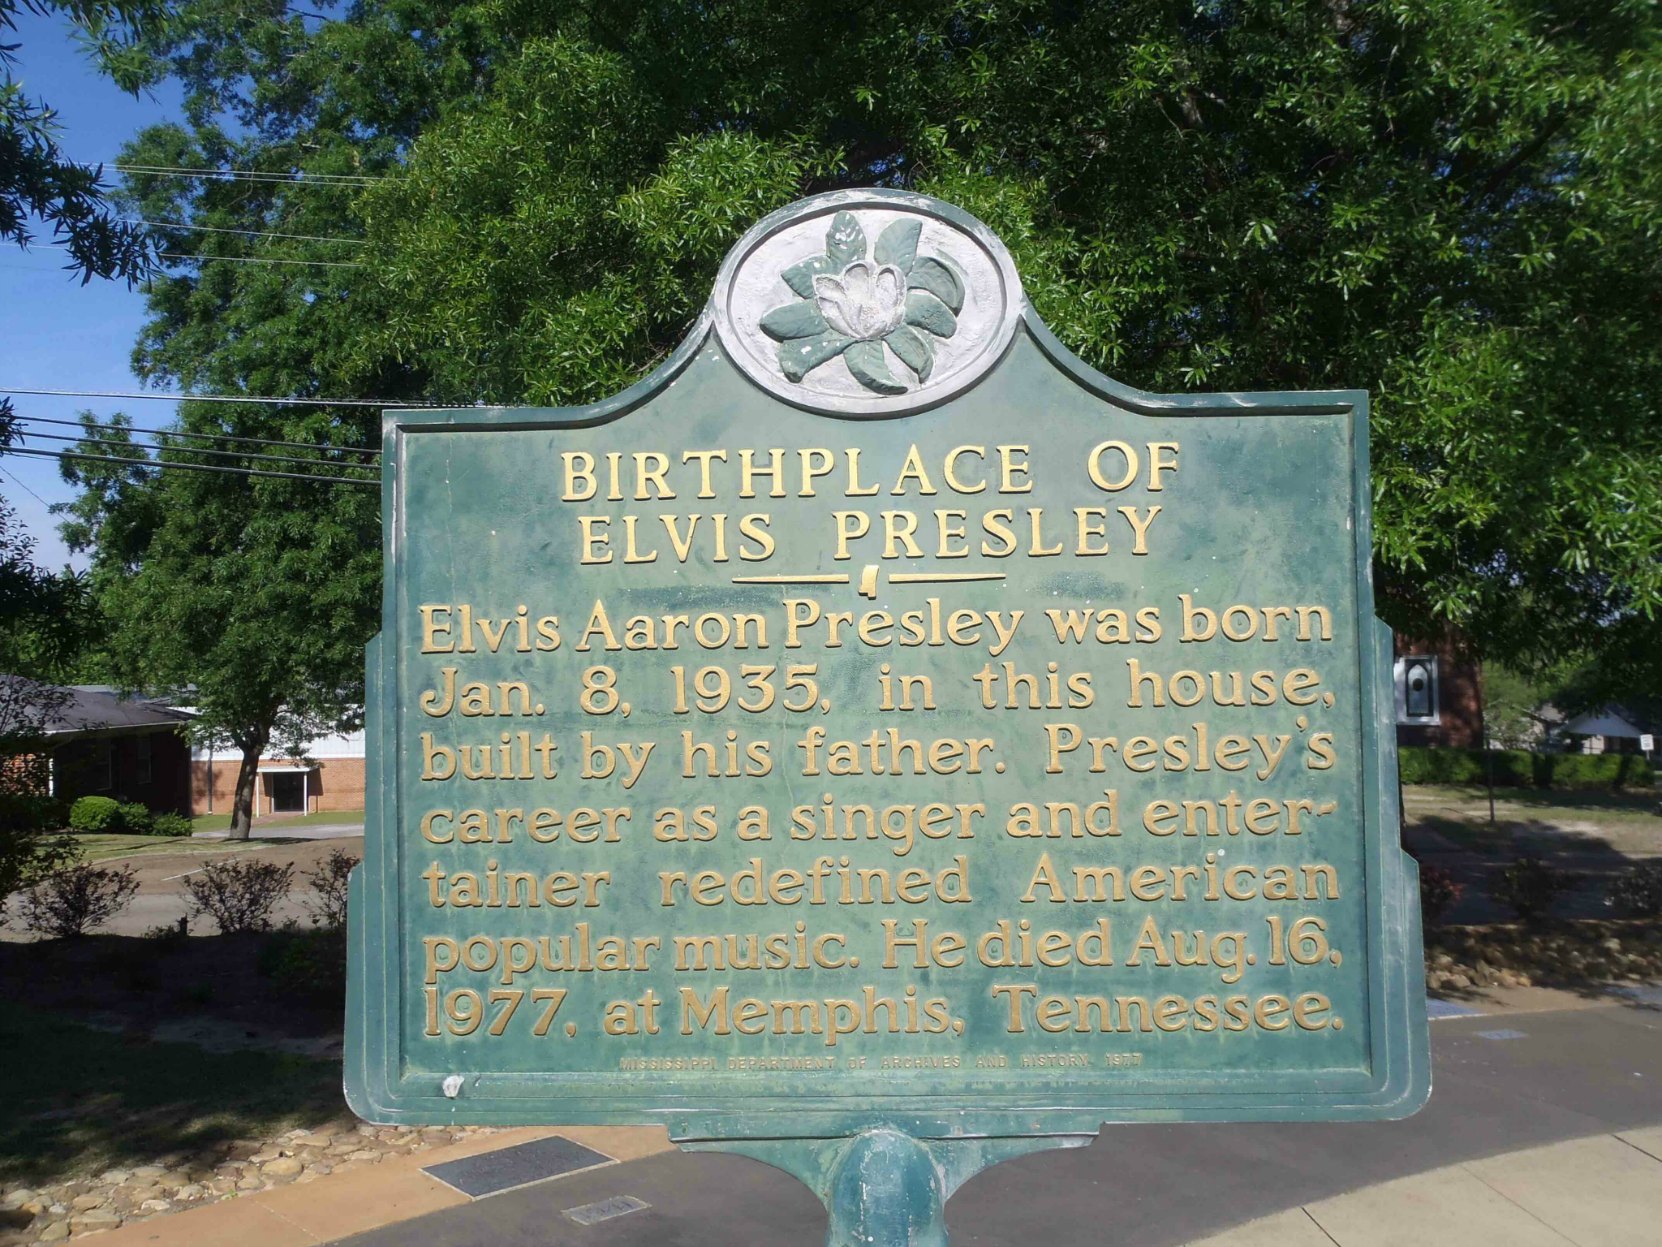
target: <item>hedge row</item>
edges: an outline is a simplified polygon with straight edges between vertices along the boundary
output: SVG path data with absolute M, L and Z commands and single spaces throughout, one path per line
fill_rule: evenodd
M 1633 754 L 1542 754 L 1513 750 L 1489 751 L 1496 786 L 1578 789 L 1650 788 L 1655 784 L 1651 764 L 1644 756 Z M 1403 746 L 1399 750 L 1399 772 L 1403 784 L 1481 784 L 1487 781 L 1484 750 Z
M 139 802 L 119 802 L 114 799 L 98 796 L 86 796 L 76 800 L 69 813 L 70 830 L 82 833 L 106 834 L 119 833 L 175 837 L 188 836 L 192 831 L 189 817 L 170 811 L 152 811 Z

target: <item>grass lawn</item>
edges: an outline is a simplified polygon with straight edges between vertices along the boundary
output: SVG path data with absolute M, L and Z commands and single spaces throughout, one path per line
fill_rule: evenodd
M 216 855 L 226 852 L 296 843 L 283 838 L 274 826 L 267 837 L 256 837 L 246 841 L 204 841 L 186 837 L 162 837 L 119 834 L 91 834 L 69 833 L 69 839 L 80 847 L 83 861 L 93 863 L 170 853 Z
M 193 1045 L 157 1043 L 93 1029 L 13 1002 L 0 1011 L 0 1048 L 11 1068 L 28 1073 L 12 1080 L 0 1111 L 0 1183 L 37 1182 L 71 1174 L 153 1162 L 157 1156 L 206 1154 L 233 1138 L 267 1136 L 287 1128 L 317 1125 L 343 1115 L 339 1063 L 261 1052 L 211 1053 Z
M 1633 791 L 1560 791 L 1526 788 L 1496 788 L 1495 793 L 1495 824 L 1489 824 L 1488 790 L 1476 785 L 1416 785 L 1403 788 L 1406 820 L 1434 829 L 1468 848 L 1531 849 L 1554 843 L 1567 850 L 1577 844 L 1635 855 L 1662 855 L 1662 791 L 1654 789 Z
M 363 822 L 364 814 L 362 810 L 324 812 L 299 816 L 270 816 L 254 819 L 252 830 L 257 835 L 262 834 L 269 838 L 281 838 L 285 833 L 285 829 L 358 824 Z M 192 822 L 193 833 L 227 831 L 230 824 L 230 816 L 227 812 L 193 817 Z
M 156 852 L 177 851 L 190 845 L 188 838 L 148 836 L 124 834 L 90 834 L 70 833 L 70 839 L 80 847 L 83 860 L 92 862 Z

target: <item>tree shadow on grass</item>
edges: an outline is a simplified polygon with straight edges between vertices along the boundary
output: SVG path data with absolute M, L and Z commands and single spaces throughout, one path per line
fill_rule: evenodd
M 10 1002 L 0 1013 L 0 1047 L 15 1078 L 0 1110 L 0 1183 L 55 1181 L 67 1174 L 150 1163 L 208 1165 L 221 1161 L 237 1139 L 262 1138 L 286 1128 L 317 1125 L 343 1115 L 339 1064 L 286 1054 L 254 1051 L 211 1053 L 193 1045 L 158 1043 L 123 1033 L 106 1032 Z
M 1434 864 L 1450 872 L 1464 894 L 1445 918 L 1450 923 L 1478 923 L 1504 921 L 1514 916 L 1493 897 L 1500 874 L 1519 857 L 1532 857 L 1565 874 L 1568 885 L 1552 906 L 1553 914 L 1562 918 L 1601 918 L 1615 916 L 1606 899 L 1616 878 L 1632 866 L 1633 860 L 1595 833 L 1565 829 L 1528 821 L 1502 821 L 1493 825 L 1437 815 L 1422 815 L 1403 828 L 1403 844 L 1421 864 Z

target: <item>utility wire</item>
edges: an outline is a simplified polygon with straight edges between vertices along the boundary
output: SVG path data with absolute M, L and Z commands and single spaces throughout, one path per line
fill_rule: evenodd
M 122 220 L 132 223 L 153 227 L 201 232 L 209 232 L 274 238 L 290 240 L 325 242 L 364 246 L 366 240 L 331 236 L 302 235 L 269 231 L 209 226 L 178 222 L 151 220 L 125 216 Z
M 336 407 L 371 407 L 385 409 L 414 408 L 444 408 L 470 405 L 421 400 L 383 399 L 329 399 L 292 397 L 162 393 L 158 392 L 120 392 L 8 387 L 0 385 L 0 393 L 39 396 L 68 397 L 91 397 L 125 399 L 282 405 Z
M 122 439 L 85 435 L 78 437 L 38 432 L 22 429 L 22 436 L 71 444 L 83 443 L 161 451 L 295 464 L 378 471 L 378 464 L 343 464 L 294 456 L 264 454 L 233 449 L 221 450 L 185 446 L 149 445 Z
M 99 431 L 116 430 L 177 438 L 216 441 L 225 441 L 269 447 L 277 446 L 324 451 L 352 452 L 373 455 L 381 453 L 377 448 L 351 446 L 337 446 L 331 444 L 248 437 L 219 433 L 200 433 L 177 430 L 147 428 L 104 421 L 93 421 L 91 427 Z M 20 417 L 31 422 L 78 428 L 88 427 L 84 422 L 33 416 Z
M 28 484 L 11 472 L 0 468 L 0 475 L 3 475 L 21 488 L 43 506 L 49 506 L 42 497 L 31 488 Z M 0 455 L 5 454 L 5 449 L 0 447 Z
M 10 446 L 0 454 L 17 454 L 62 460 L 83 460 L 112 463 L 132 468 L 149 468 L 191 470 L 254 477 L 290 479 L 325 484 L 343 484 L 379 488 L 381 482 L 356 478 L 327 476 L 256 469 L 245 469 L 216 465 L 187 463 L 98 455 L 69 451 L 34 450 Z
M 147 176 L 212 179 L 298 185 L 352 187 L 372 185 L 389 179 L 383 176 L 313 174 L 297 171 L 288 173 L 265 171 L 229 169 L 195 169 L 183 167 L 156 165 L 111 163 L 118 172 Z
M 208 256 L 169 252 L 157 252 L 159 258 L 196 263 L 227 262 L 254 264 L 296 265 L 330 267 L 370 267 L 362 262 L 346 262 L 300 259 L 288 259 L 260 257 Z

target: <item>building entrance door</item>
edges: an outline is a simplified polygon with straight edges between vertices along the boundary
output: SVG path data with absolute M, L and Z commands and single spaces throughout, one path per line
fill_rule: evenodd
M 272 813 L 305 813 L 304 777 L 299 771 L 286 774 L 267 772 L 265 777 L 271 799 Z

